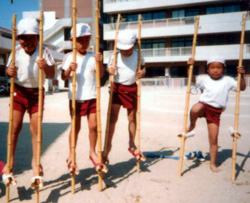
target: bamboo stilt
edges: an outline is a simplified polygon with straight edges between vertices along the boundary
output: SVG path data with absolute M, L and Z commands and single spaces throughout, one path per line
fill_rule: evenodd
M 9 129 L 8 133 L 7 150 L 7 165 L 6 163 L 7 169 L 7 174 L 10 174 L 11 172 L 10 168 L 12 168 L 11 157 L 12 142 L 13 126 L 13 108 L 14 90 L 14 83 L 15 77 L 11 77 L 10 82 L 10 100 L 9 119 Z M 12 56 L 11 60 L 12 66 L 15 66 L 15 56 L 16 38 L 16 14 L 14 14 L 12 20 Z M 9 202 L 10 194 L 10 181 L 7 185 L 6 183 L 6 201 L 7 203 Z
M 72 117 L 71 124 L 72 122 L 71 133 L 71 162 L 72 166 L 75 166 L 76 164 L 76 154 L 75 150 L 76 134 L 76 71 L 73 71 L 72 82 Z M 76 21 L 77 15 L 76 4 L 76 0 L 73 0 L 72 8 L 73 20 L 72 18 L 73 34 L 73 40 L 72 38 L 73 44 L 73 62 L 76 63 Z M 71 178 L 71 191 L 73 195 L 75 192 L 75 169 L 76 168 L 72 167 Z
M 141 117 L 141 80 L 139 77 L 137 80 L 137 87 L 138 85 L 137 94 L 137 104 L 136 121 L 136 134 L 137 142 L 136 147 L 137 145 L 137 149 L 140 153 L 140 139 Z M 142 70 L 141 69 L 141 16 L 139 13 L 138 18 L 138 71 Z M 137 171 L 139 174 L 140 170 L 140 159 L 137 159 L 137 164 L 136 162 L 137 167 Z
M 232 159 L 232 175 L 231 177 L 232 181 L 235 181 L 236 168 L 236 161 L 237 143 L 237 139 L 239 138 L 238 133 L 239 115 L 239 111 L 240 93 L 241 75 L 242 74 L 238 73 L 237 78 L 237 82 L 236 101 L 235 111 L 234 130 L 233 142 Z M 238 66 L 242 66 L 243 55 L 244 45 L 245 30 L 246 18 L 246 14 L 243 14 L 242 21 L 242 27 L 240 43 L 240 50 Z
M 37 153 L 36 172 L 36 176 L 40 176 L 40 166 L 41 152 L 42 134 L 42 121 L 43 113 L 42 109 L 43 93 L 43 70 L 41 69 L 39 69 L 39 89 L 38 108 L 38 122 L 37 141 Z M 40 11 L 40 15 L 39 20 L 40 18 L 39 27 L 39 59 L 42 59 L 43 57 L 43 13 L 44 12 Z M 36 203 L 40 202 L 39 201 L 39 188 L 40 180 L 36 179 L 35 188 Z
M 181 176 L 183 163 L 184 150 L 185 146 L 185 142 L 186 138 L 184 134 L 186 134 L 187 122 L 188 117 L 188 113 L 190 97 L 191 82 L 193 71 L 193 65 L 191 65 L 189 66 L 188 75 L 188 83 L 186 97 L 186 102 L 184 114 L 183 125 L 183 129 L 182 129 L 183 134 L 181 138 L 181 143 L 180 158 L 178 171 L 178 175 Z M 195 28 L 192 45 L 192 56 L 190 57 L 194 58 L 195 56 L 196 45 L 198 29 L 199 29 L 199 17 L 196 17 L 195 24 Z
M 102 162 L 102 149 L 101 130 L 101 126 L 100 101 L 101 97 L 100 84 L 100 69 L 99 62 L 96 62 L 96 85 L 97 97 L 96 101 L 97 101 L 96 105 L 97 123 L 97 136 L 98 154 L 98 163 L 101 164 Z M 99 18 L 100 14 L 99 9 L 99 1 L 97 0 L 95 0 L 95 37 L 96 35 L 95 42 L 95 54 L 98 54 L 99 52 L 99 46 L 100 48 L 99 40 L 100 36 L 99 35 Z M 102 184 L 103 180 L 102 177 L 102 173 L 100 170 L 98 173 L 98 187 L 99 191 L 102 191 Z
M 110 75 L 109 79 L 110 83 L 109 101 L 108 108 L 106 124 L 105 138 L 104 145 L 103 157 L 105 158 L 107 157 L 107 153 L 109 138 L 109 136 L 110 121 L 111 113 L 112 101 L 113 95 L 113 91 L 114 75 Z M 122 15 L 118 14 L 116 26 L 115 38 L 114 45 L 113 62 L 113 67 L 117 66 L 116 65 L 117 55 L 117 41 L 119 30 L 119 28 L 121 16 Z

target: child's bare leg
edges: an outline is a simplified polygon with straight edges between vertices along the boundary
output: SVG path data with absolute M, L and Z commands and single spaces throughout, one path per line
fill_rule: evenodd
M 210 148 L 210 169 L 214 172 L 218 172 L 220 171 L 218 167 L 216 165 L 216 161 L 218 150 L 218 140 L 219 126 L 213 123 L 208 123 L 209 140 Z
M 129 135 L 129 148 L 136 149 L 135 141 L 136 131 L 136 109 L 128 109 L 127 114 L 128 119 L 129 123 L 128 125 Z
M 198 104 L 193 105 L 192 109 L 190 111 L 190 125 L 187 130 L 187 132 L 190 132 L 191 131 L 195 128 L 196 122 L 199 116 L 203 116 L 204 114 L 204 108 L 202 104 L 200 103 L 196 103 Z
M 32 152 L 33 150 L 32 160 L 33 176 L 40 175 L 44 175 L 42 174 L 36 174 L 37 168 L 37 150 L 38 146 L 37 141 L 38 137 L 37 132 L 38 134 L 38 112 L 37 112 L 30 114 L 30 130 L 32 137 Z M 42 142 L 42 139 L 41 140 Z M 40 172 L 40 169 L 39 170 Z
M 110 121 L 109 130 L 108 144 L 107 149 L 107 156 L 111 150 L 112 146 L 112 140 L 115 129 L 116 124 L 118 119 L 119 112 L 121 105 L 117 104 L 112 104 L 111 111 Z
M 98 157 L 96 151 L 97 135 L 97 118 L 96 113 L 92 113 L 94 114 L 89 114 L 88 117 L 89 136 L 90 148 L 89 155 L 97 164 L 98 162 Z
M 75 127 L 76 125 L 75 130 L 75 148 L 77 143 L 78 137 L 78 135 L 80 131 L 81 127 L 81 116 L 76 116 Z M 69 164 L 70 164 L 72 155 L 71 144 L 71 139 L 72 127 L 71 125 L 71 129 L 69 135 L 69 154 L 68 159 L 67 159 Z
M 13 124 L 12 141 L 12 145 L 10 153 L 11 157 L 10 164 L 10 172 L 12 172 L 14 166 L 15 160 L 15 154 L 16 148 L 18 137 L 19 134 L 22 128 L 23 120 L 23 118 L 25 111 L 19 111 L 13 110 Z M 3 173 L 7 173 L 7 166 L 5 165 L 4 169 L 2 171 Z

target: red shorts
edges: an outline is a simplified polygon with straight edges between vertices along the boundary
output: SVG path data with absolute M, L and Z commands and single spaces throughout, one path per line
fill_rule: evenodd
M 118 83 L 114 83 L 113 88 L 113 97 L 112 104 L 118 104 L 123 105 L 124 108 L 131 109 L 137 109 L 137 84 L 135 83 L 131 85 L 123 85 Z
M 213 123 L 217 125 L 218 126 L 220 126 L 220 117 L 223 110 L 222 108 L 216 108 L 209 105 L 203 102 L 198 102 L 201 103 L 203 105 L 204 109 L 204 116 L 201 117 L 205 117 L 207 121 L 207 123 Z
M 96 99 L 90 99 L 92 100 L 88 100 L 81 102 L 76 101 L 76 116 L 84 116 L 94 113 L 96 113 Z M 70 100 L 69 104 L 70 114 L 72 117 L 72 100 Z
M 22 112 L 27 110 L 28 113 L 31 114 L 38 112 L 38 101 L 39 89 L 37 88 L 26 88 L 15 84 L 14 87 L 14 96 L 13 109 Z M 44 109 L 44 87 L 43 89 L 43 93 L 42 106 L 43 111 Z

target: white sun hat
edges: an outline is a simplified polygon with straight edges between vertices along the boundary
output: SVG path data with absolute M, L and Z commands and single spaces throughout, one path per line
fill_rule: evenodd
M 78 23 L 76 26 L 76 37 L 90 36 L 92 35 L 91 33 L 91 29 L 89 25 L 85 23 Z M 73 27 L 71 30 L 71 40 L 73 36 Z
M 207 64 L 208 65 L 213 62 L 217 62 L 221 63 L 226 67 L 225 61 L 224 57 L 220 56 L 212 56 L 208 59 Z
M 136 41 L 137 37 L 136 33 L 132 31 L 123 31 L 118 34 L 117 44 L 117 48 L 123 50 L 127 50 L 133 47 Z
M 18 35 L 39 35 L 39 28 L 37 20 L 34 18 L 24 18 L 20 20 L 17 27 L 18 31 Z

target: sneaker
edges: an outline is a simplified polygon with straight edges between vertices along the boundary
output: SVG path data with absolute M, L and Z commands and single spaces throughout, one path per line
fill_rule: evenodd
M 203 157 L 201 150 L 200 152 L 199 150 L 196 157 L 198 161 L 203 162 L 205 161 L 204 155 Z
M 191 152 L 183 157 L 185 158 L 183 159 L 189 159 L 187 160 L 193 159 L 197 157 L 197 155 L 196 151 L 192 151 L 194 152 Z

